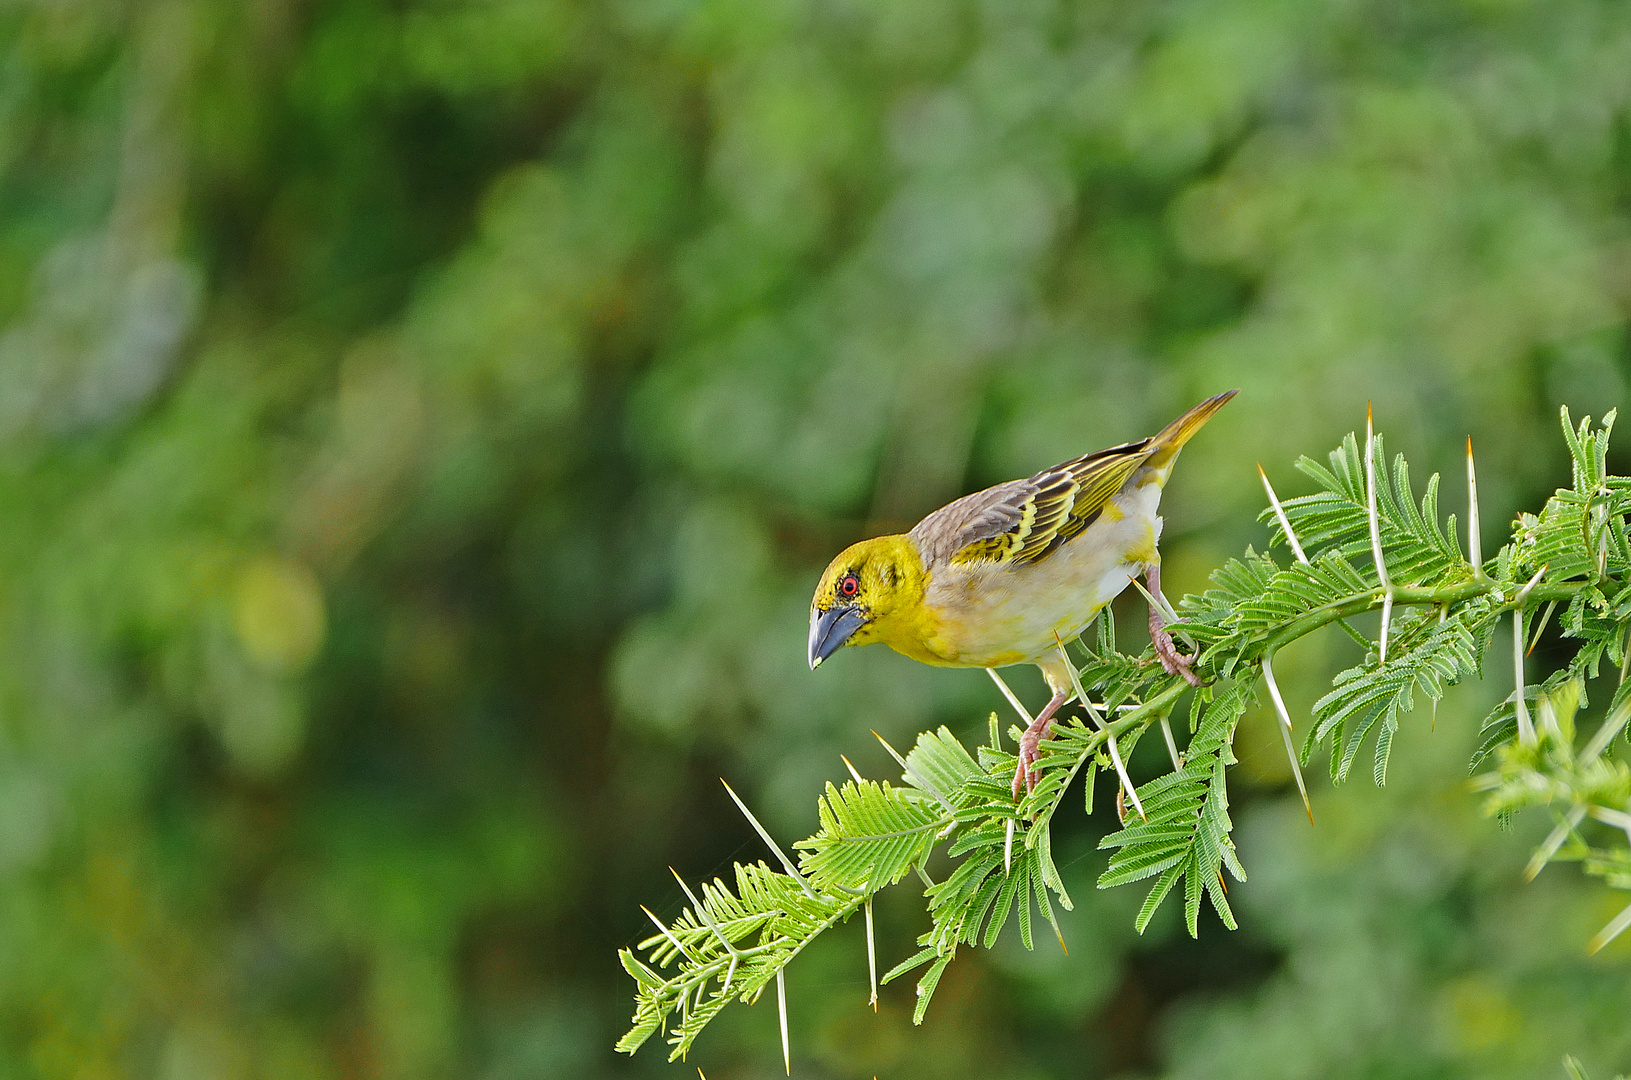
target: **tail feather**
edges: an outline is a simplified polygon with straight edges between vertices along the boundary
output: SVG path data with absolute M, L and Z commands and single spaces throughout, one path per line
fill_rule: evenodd
M 1207 399 L 1191 408 L 1150 439 L 1147 444 L 1152 452 L 1146 463 L 1146 467 L 1159 469 L 1170 463 L 1189 439 L 1225 404 L 1238 393 L 1238 389 L 1232 389 Z

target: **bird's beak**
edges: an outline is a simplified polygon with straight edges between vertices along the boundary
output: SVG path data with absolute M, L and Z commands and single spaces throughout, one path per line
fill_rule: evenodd
M 808 656 L 810 668 L 814 670 L 821 662 L 846 643 L 855 632 L 869 620 L 859 608 L 851 606 L 835 606 L 825 610 L 815 609 L 811 614 L 808 644 Z

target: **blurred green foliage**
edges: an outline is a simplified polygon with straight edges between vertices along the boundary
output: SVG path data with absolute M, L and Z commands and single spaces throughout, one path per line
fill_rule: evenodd
M 18 0 L 0 11 L 0 1053 L 0 1077 L 675 1077 L 689 1068 L 612 1055 L 629 1003 L 613 950 L 647 933 L 635 901 L 674 893 L 663 865 L 707 876 L 757 844 L 716 784 L 722 772 L 784 839 L 809 832 L 811 795 L 846 751 L 877 773 L 868 727 L 896 738 L 942 721 L 976 734 L 996 701 L 987 680 L 861 649 L 812 674 L 801 659 L 808 593 L 821 564 L 848 539 L 907 522 L 960 492 L 1149 431 L 1207 392 L 1244 388 L 1184 458 L 1167 497 L 1167 591 L 1197 590 L 1221 557 L 1262 539 L 1254 460 L 1276 475 L 1353 427 L 1366 400 L 1418 469 L 1458 469 L 1460 439 L 1474 436 L 1488 523 L 1568 482 L 1552 417 L 1624 404 L 1631 291 L 1631 7 L 1610 0 L 1066 1 L 1032 0 L 402 0 Z M 1490 830 L 1458 778 L 1493 688 L 1453 696 L 1432 730 L 1406 723 L 1388 788 L 1317 789 L 1313 831 L 1287 788 L 1271 717 L 1250 714 L 1242 733 L 1240 931 L 1183 939 L 1176 917 L 1132 936 L 1130 895 L 1093 893 L 1107 804 L 1054 845 L 1078 908 L 1064 923 L 1069 957 L 1006 944 L 953 965 L 921 1030 L 901 989 L 871 1014 L 858 931 L 800 959 L 790 976 L 796 1075 L 837 1076 L 1557 1076 L 1565 1050 L 1601 1076 L 1631 1065 L 1631 949 L 1579 950 L 1618 905 L 1566 872 L 1518 883 L 1532 835 Z M 696 1051 L 712 1080 L 780 1070 L 773 1008 L 725 1016 Z M 1339 642 L 1289 652 L 1279 672 L 1293 709 L 1306 709 L 1346 657 Z M 906 954 L 922 920 L 912 899 L 878 909 L 885 967 Z

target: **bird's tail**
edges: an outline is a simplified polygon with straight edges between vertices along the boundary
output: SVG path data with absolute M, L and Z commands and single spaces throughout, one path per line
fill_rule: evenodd
M 1225 404 L 1239 391 L 1232 389 L 1209 398 L 1191 408 L 1150 439 L 1146 445 L 1151 454 L 1144 464 L 1146 468 L 1160 469 L 1169 464 L 1189 439 Z

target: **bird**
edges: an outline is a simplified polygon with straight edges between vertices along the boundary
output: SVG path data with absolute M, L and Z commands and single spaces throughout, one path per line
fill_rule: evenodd
M 881 643 L 910 658 L 933 666 L 997 668 L 1030 663 L 1040 669 L 1053 696 L 1022 735 L 1013 785 L 1015 799 L 1036 783 L 1034 765 L 1050 719 L 1071 695 L 1072 678 L 1061 644 L 1076 639 L 1137 575 L 1145 576 L 1151 597 L 1160 597 L 1160 496 L 1182 447 L 1238 391 L 1228 390 L 1199 403 L 1151 437 L 1107 448 L 962 497 L 927 515 L 908 532 L 864 539 L 839 552 L 823 573 L 811 603 L 808 662 L 813 671 L 841 647 Z M 1191 667 L 1196 657 L 1179 652 L 1156 605 L 1149 605 L 1149 635 L 1163 669 L 1197 687 L 1203 683 Z

